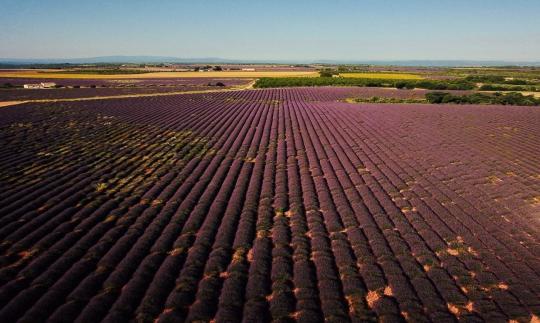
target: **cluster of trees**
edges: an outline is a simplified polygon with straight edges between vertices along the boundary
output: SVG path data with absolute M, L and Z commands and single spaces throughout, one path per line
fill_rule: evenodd
M 466 81 L 460 80 L 446 80 L 442 81 L 426 80 L 404 80 L 402 81 L 395 81 L 393 86 L 399 89 L 412 89 L 417 88 L 435 90 L 471 90 L 475 88 L 474 84 Z
M 473 83 L 462 80 L 406 80 L 384 79 L 343 78 L 325 77 L 314 78 L 304 77 L 296 77 L 292 78 L 261 78 L 255 83 L 255 87 L 260 88 L 285 87 L 297 87 L 320 86 L 351 86 L 374 87 L 391 87 L 411 89 L 416 88 L 438 90 L 470 90 L 476 88 Z
M 206 70 L 221 71 L 224 69 L 220 66 L 216 65 L 216 66 L 207 65 L 205 66 L 197 66 L 192 69 L 195 71 Z
M 327 68 L 319 71 L 320 77 L 333 77 L 335 75 L 339 75 L 339 72 L 328 68 Z
M 492 94 L 477 93 L 466 95 L 456 95 L 446 92 L 430 92 L 425 95 L 425 99 L 403 98 L 383 97 L 355 98 L 346 100 L 347 102 L 366 103 L 409 103 L 454 104 L 463 104 L 506 105 L 536 106 L 540 105 L 540 99 L 538 99 L 533 96 L 526 96 L 516 92 L 506 93 L 505 94 L 499 93 Z
M 515 78 L 507 80 L 504 76 L 496 75 L 470 75 L 465 77 L 466 81 L 482 83 L 498 84 L 517 85 L 534 85 L 538 83 L 533 81 L 523 79 L 519 79 Z
M 470 75 L 465 77 L 465 80 L 472 82 L 487 83 L 500 83 L 505 81 L 505 79 L 503 76 L 495 75 Z
M 519 85 L 532 85 L 537 84 L 537 83 L 530 81 L 522 79 L 509 79 L 511 80 L 506 80 L 505 79 L 504 84 Z
M 479 89 L 479 90 L 484 91 L 532 91 L 530 92 L 540 91 L 540 87 L 530 86 L 531 85 L 523 86 L 502 85 L 496 84 L 483 84 Z
M 503 93 L 496 93 L 491 95 L 480 93 L 476 93 L 468 95 L 456 95 L 445 92 L 432 92 L 425 95 L 426 99 L 429 103 L 438 104 L 452 103 L 457 104 L 487 104 L 510 105 L 536 106 L 540 105 L 540 99 L 538 99 L 533 96 L 526 96 L 520 93 L 514 92 L 502 94 Z
M 476 85 L 470 82 L 462 80 L 418 80 L 414 81 L 412 80 L 410 81 L 400 81 L 403 82 L 410 83 L 414 84 L 416 88 L 428 89 L 435 90 L 471 90 L 476 88 Z

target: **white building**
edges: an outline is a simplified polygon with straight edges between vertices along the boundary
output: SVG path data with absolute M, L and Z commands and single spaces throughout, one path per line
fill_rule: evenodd
M 22 86 L 26 89 L 37 89 L 54 88 L 56 85 L 56 83 L 52 82 L 41 82 L 43 83 L 29 84 L 25 84 Z
M 25 84 L 22 86 L 26 89 L 37 89 L 41 88 L 41 84 Z
M 56 83 L 52 82 L 44 82 L 40 83 L 41 87 L 44 88 L 54 88 L 56 85 Z

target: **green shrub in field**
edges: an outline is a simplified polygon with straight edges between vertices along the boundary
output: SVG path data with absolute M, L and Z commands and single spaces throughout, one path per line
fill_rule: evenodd
M 487 84 L 483 84 L 479 89 L 479 90 L 484 91 L 529 91 L 533 92 L 538 91 L 540 90 L 540 87 L 530 86 L 521 86 L 509 85 Z
M 320 71 L 319 70 L 320 77 L 333 77 L 334 75 L 338 75 L 339 73 L 331 69 L 324 69 Z
M 495 75 L 470 75 L 465 77 L 466 82 L 467 81 L 473 82 L 488 83 L 500 83 L 505 81 L 505 79 L 503 76 Z
M 429 103 L 438 104 L 452 103 L 455 104 L 490 104 L 535 106 L 540 105 L 540 100 L 532 96 L 526 96 L 520 93 L 514 92 L 504 94 L 500 93 L 496 93 L 492 95 L 481 93 L 476 93 L 468 95 L 454 95 L 447 92 L 432 92 L 425 95 L 426 99 Z

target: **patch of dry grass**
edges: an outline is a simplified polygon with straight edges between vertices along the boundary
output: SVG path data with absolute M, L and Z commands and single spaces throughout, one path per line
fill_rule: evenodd
M 24 101 L 2 101 L 4 102 L 0 102 L 0 108 L 9 106 L 14 105 L 20 104 L 26 102 Z

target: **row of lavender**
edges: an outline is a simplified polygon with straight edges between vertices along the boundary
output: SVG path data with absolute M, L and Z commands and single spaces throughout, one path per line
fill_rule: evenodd
M 0 77 L 0 85 L 8 83 L 17 86 L 21 86 L 28 83 L 51 82 L 67 86 L 74 86 L 76 85 L 88 87 L 92 85 L 101 86 L 120 86 L 124 85 L 151 86 L 163 86 L 184 85 L 201 86 L 210 83 L 222 82 L 228 85 L 240 85 L 250 81 L 249 79 L 235 78 L 151 78 L 104 79 L 83 79 L 71 78 L 67 79 L 51 78 L 12 78 Z
M 8 89 L 0 90 L 0 101 L 13 101 L 36 100 L 69 99 L 84 98 L 129 95 L 142 95 L 149 94 L 170 93 L 196 91 L 203 91 L 212 90 L 216 88 L 212 86 L 175 86 L 171 87 L 150 88 L 146 87 L 114 88 L 72 88 L 50 89 Z
M 32 100 L 33 99 L 62 99 L 79 98 L 136 94 L 144 94 L 178 92 L 209 90 L 220 88 L 229 88 L 248 84 L 251 80 L 241 79 L 192 78 L 152 79 L 101 80 L 83 79 L 34 79 L 12 78 L 0 78 L 0 85 L 21 86 L 25 84 L 40 82 L 53 82 L 62 87 L 53 89 L 34 89 L 12 88 L 4 88 L 0 89 L 0 101 Z

